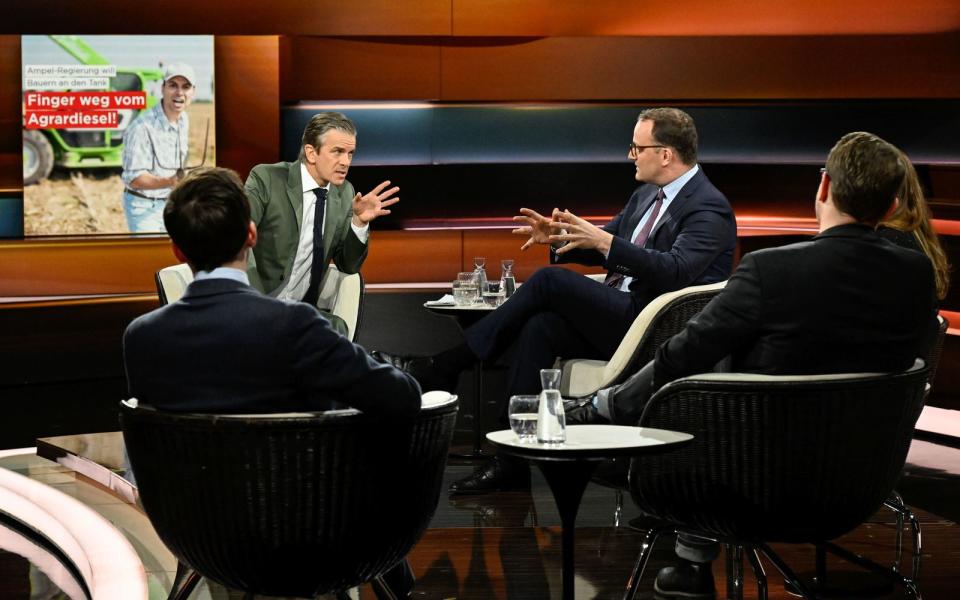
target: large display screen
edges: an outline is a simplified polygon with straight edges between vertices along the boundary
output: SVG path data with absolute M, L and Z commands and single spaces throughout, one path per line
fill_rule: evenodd
M 136 233 L 163 233 L 162 206 L 175 182 L 192 168 L 215 165 L 214 36 L 98 36 L 50 35 L 22 37 L 23 195 L 23 228 L 25 236 Z

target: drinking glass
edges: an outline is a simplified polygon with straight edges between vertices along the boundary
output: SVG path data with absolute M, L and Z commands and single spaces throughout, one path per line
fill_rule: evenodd
M 537 428 L 539 397 L 534 395 L 515 395 L 510 398 L 508 412 L 511 427 L 521 443 L 536 443 Z
M 460 272 L 458 276 L 457 280 L 453 282 L 453 293 L 455 305 L 460 306 L 468 306 L 476 303 L 479 297 L 479 290 L 474 272 Z
M 500 306 L 504 300 L 504 296 L 500 281 L 488 281 L 485 285 L 482 294 L 483 303 L 488 306 L 494 308 Z

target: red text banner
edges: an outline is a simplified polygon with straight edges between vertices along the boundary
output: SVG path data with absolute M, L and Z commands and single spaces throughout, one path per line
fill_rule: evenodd
M 129 109 L 138 110 L 145 109 L 147 105 L 147 97 L 145 91 L 100 92 L 51 92 L 27 91 L 24 95 L 24 105 L 26 110 L 106 110 Z
M 58 110 L 54 111 L 26 111 L 24 117 L 24 129 L 113 129 L 118 127 L 120 122 L 119 113 L 114 110 L 96 110 L 92 111 L 72 110 Z

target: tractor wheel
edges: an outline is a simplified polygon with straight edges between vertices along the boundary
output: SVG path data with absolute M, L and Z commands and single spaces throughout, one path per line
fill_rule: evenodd
M 24 130 L 23 135 L 23 177 L 24 185 L 30 185 L 36 183 L 48 177 L 54 165 L 54 156 L 52 147 L 48 140 L 39 130 Z

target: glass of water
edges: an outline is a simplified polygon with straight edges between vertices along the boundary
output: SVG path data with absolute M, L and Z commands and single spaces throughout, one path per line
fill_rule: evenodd
M 515 395 L 510 398 L 508 412 L 511 427 L 521 443 L 535 443 L 537 439 L 537 425 L 539 402 L 539 397 L 535 395 Z
M 455 305 L 460 306 L 469 306 L 475 303 L 480 296 L 475 274 L 474 272 L 460 272 L 458 276 L 457 280 L 453 282 L 453 293 Z
M 486 281 L 482 295 L 483 301 L 486 306 L 495 308 L 501 305 L 504 299 L 504 294 L 500 281 Z

